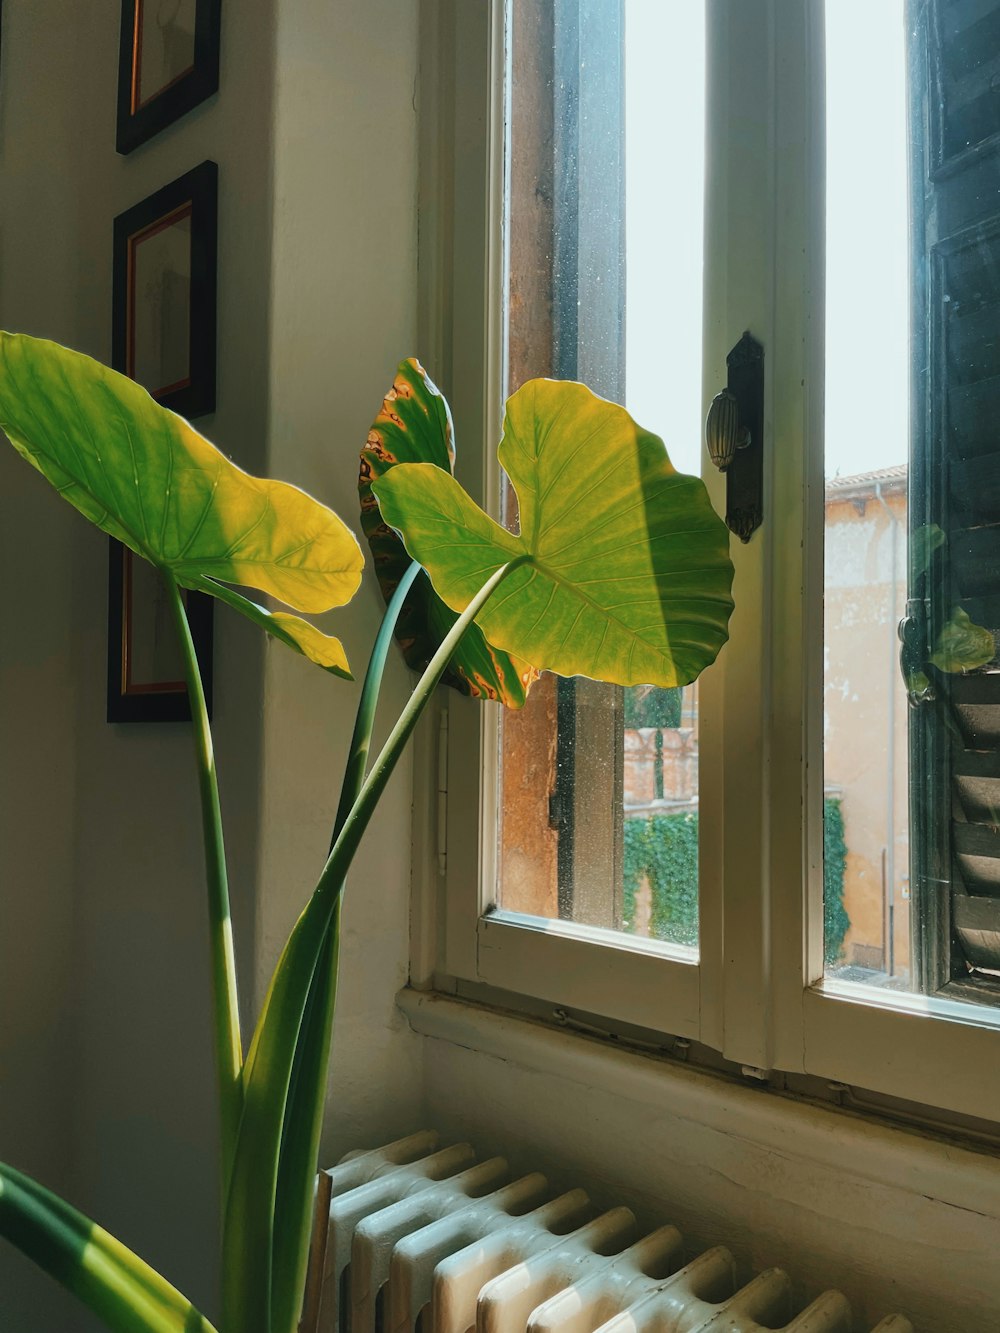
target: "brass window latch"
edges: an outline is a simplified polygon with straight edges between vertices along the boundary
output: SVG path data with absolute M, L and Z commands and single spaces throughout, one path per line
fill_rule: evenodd
M 711 460 L 720 471 L 726 472 L 734 460 L 737 450 L 748 447 L 751 441 L 749 428 L 741 423 L 739 403 L 734 393 L 727 388 L 716 395 L 710 406 L 706 422 L 706 443 Z

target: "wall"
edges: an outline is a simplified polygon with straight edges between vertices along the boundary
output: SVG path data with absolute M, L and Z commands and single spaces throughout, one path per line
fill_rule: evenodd
M 891 973 L 900 985 L 909 982 L 909 873 L 908 706 L 899 670 L 897 626 L 906 609 L 906 480 L 895 477 L 851 486 L 852 478 L 840 478 L 828 488 L 826 502 L 824 744 L 827 791 L 841 798 L 848 852 L 843 901 L 851 922 L 844 944 L 842 961 Z M 890 914 L 892 918 L 892 950 L 888 949 Z M 851 490 L 845 498 L 838 488 Z
M 6 644 L 4 683 L 44 652 L 46 668 L 16 700 L 17 719 L 5 737 L 5 787 L 18 836 L 5 846 L 5 885 L 18 884 L 24 934 L 5 932 L 32 978 L 4 971 L 18 1007 L 29 1004 L 43 1033 L 34 1058 L 45 1074 L 15 1099 L 25 1119 L 4 1136 L 3 1150 L 98 1218 L 208 1305 L 214 1301 L 215 1160 L 213 1075 L 205 1018 L 209 998 L 199 829 L 189 734 L 183 726 L 108 726 L 104 721 L 107 542 L 66 509 L 31 471 L 4 456 L 5 515 L 14 514 L 28 610 L 23 645 Z M 114 153 L 119 5 L 50 0 L 4 6 L 1 313 L 5 327 L 53 336 L 107 361 L 110 354 L 111 221 L 114 215 L 208 156 L 221 164 L 218 413 L 198 424 L 243 464 L 260 469 L 265 459 L 271 159 L 269 113 L 273 55 L 268 6 L 260 3 L 227 32 L 221 75 L 226 94 L 123 160 Z M 238 942 L 253 947 L 261 649 L 252 632 L 220 615 L 217 627 L 216 727 L 224 805 L 231 815 L 230 848 Z M 5 1287 L 4 1316 L 24 1329 L 45 1328 L 50 1285 L 32 1275 Z M 5 1087 L 17 1086 L 21 1059 L 18 1026 L 4 1023 Z M 44 793 L 17 776 L 22 763 L 49 776 Z M 47 961 L 39 936 L 54 921 L 60 952 Z M 42 733 L 23 735 L 32 716 L 42 719 Z
M 76 685 L 68 665 L 73 647 L 73 556 L 77 524 L 44 483 L 5 448 L 0 454 L 0 492 L 16 502 L 5 506 L 0 531 L 0 559 L 4 573 L 5 628 L 0 637 L 0 851 L 3 866 L 0 917 L 0 1141 L 3 1154 L 42 1178 L 65 1184 L 70 1164 L 68 1100 L 64 1098 L 70 1024 L 71 927 L 76 756 Z M 0 314 L 2 325 L 51 330 L 55 337 L 73 338 L 78 325 L 73 299 L 79 265 L 67 239 L 74 225 L 75 200 L 70 109 L 56 97 L 33 104 L 27 93 L 33 62 L 12 73 L 5 57 L 0 92 Z M 10 1327 L 53 1327 L 65 1308 L 53 1286 L 36 1278 L 34 1269 L 5 1247 L 0 1254 L 0 1289 L 10 1294 Z M 40 47 L 44 15 L 26 7 L 15 13 L 8 5 L 3 17 L 4 57 L 13 42 Z M 70 80 L 75 54 L 73 24 L 47 44 L 46 57 L 54 81 Z M 15 247 L 19 218 L 32 199 L 33 235 Z M 45 263 L 19 263 L 28 245 Z M 38 166 L 39 145 L 50 144 L 45 172 Z M 11 630 L 23 627 L 19 642 Z
M 104 608 L 105 542 L 83 524 L 78 526 L 76 647 L 78 766 L 74 945 L 76 1018 L 73 1130 L 73 1184 L 83 1205 L 209 1309 L 214 1305 L 218 1209 L 215 1099 L 199 818 L 189 731 L 183 726 L 107 726 L 102 717 L 105 627 L 89 608 Z M 271 221 L 271 89 L 274 54 L 270 6 L 259 2 L 225 30 L 220 96 L 123 160 L 113 153 L 119 7 L 107 2 L 88 6 L 78 76 L 70 86 L 78 122 L 81 280 L 78 302 L 90 322 L 86 348 L 105 358 L 109 347 L 110 217 L 208 157 L 220 164 L 218 411 L 196 424 L 250 471 L 266 468 L 268 293 Z M 244 960 L 253 954 L 259 804 L 261 643 L 250 628 L 221 610 L 216 615 L 215 733 L 228 844 L 237 948 Z
M 278 6 L 270 409 L 270 464 L 272 471 L 321 497 L 356 527 L 359 451 L 400 360 L 416 351 L 416 141 L 417 7 L 386 0 L 309 1 Z M 411 775 L 408 753 L 399 766 L 349 877 L 325 1158 L 411 1124 L 417 1092 L 417 1050 L 394 1007 L 393 996 L 407 976 Z M 289 928 L 325 856 L 359 690 L 310 669 L 307 663 L 275 647 L 267 652 L 265 693 L 262 879 L 267 888 L 258 905 L 258 999 Z M 342 637 L 359 682 L 381 617 L 382 601 L 370 569 L 353 604 L 330 618 L 329 627 Z M 380 739 L 404 703 L 410 679 L 398 656 L 392 655 L 383 692 Z
M 424 1034 L 425 1121 L 455 1141 L 470 1140 L 483 1155 L 507 1155 L 515 1173 L 543 1170 L 558 1190 L 584 1185 L 598 1209 L 626 1203 L 646 1229 L 669 1222 L 682 1229 L 687 1258 L 719 1243 L 732 1250 L 741 1282 L 770 1266 L 783 1266 L 792 1280 L 796 1310 L 832 1286 L 848 1295 L 855 1318 L 851 1333 L 868 1333 L 885 1313 L 905 1312 L 918 1333 L 950 1333 L 995 1326 L 1000 1302 L 1000 1277 L 994 1259 L 1000 1239 L 1000 1164 L 995 1155 L 981 1154 L 818 1104 L 792 1100 L 690 1068 L 678 1061 L 625 1051 L 583 1036 L 409 991 L 401 1001 L 415 1030 Z
M 110 357 L 111 226 L 114 215 L 208 156 L 220 164 L 218 412 L 197 423 L 241 464 L 301 483 L 355 521 L 357 454 L 398 359 L 415 350 L 415 16 L 390 3 L 245 4 L 224 12 L 220 94 L 123 160 L 114 153 L 119 0 L 5 0 L 0 89 L 0 323 L 56 338 L 106 360 Z M 0 807 L 4 921 L 0 934 L 1 1073 L 0 1156 L 23 1165 L 119 1234 L 211 1312 L 216 1288 L 215 1120 L 200 837 L 190 738 L 185 726 L 108 726 L 104 720 L 107 554 L 105 540 L 69 511 L 32 471 L 4 452 L 2 553 L 20 575 L 8 598 L 24 641 L 0 635 L 3 802 Z M 245 1028 L 253 1018 L 285 934 L 322 863 L 358 688 L 326 677 L 218 607 L 216 618 L 216 739 L 228 844 Z M 328 1151 L 413 1121 L 418 1048 L 391 1002 L 406 969 L 410 772 L 404 764 L 359 857 L 345 923 L 346 940 Z M 3 1325 L 31 1333 L 89 1327 L 35 1270 L 2 1247 Z M 334 618 L 359 673 L 380 614 L 374 583 L 367 579 L 354 607 Z M 407 681 L 395 662 L 387 691 L 398 705 Z

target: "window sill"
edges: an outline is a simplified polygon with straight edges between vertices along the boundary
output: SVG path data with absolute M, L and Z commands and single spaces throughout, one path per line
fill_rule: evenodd
M 613 1043 L 464 1000 L 407 988 L 398 993 L 397 1005 L 414 1033 L 589 1089 L 611 1093 L 631 1104 L 649 1107 L 704 1130 L 711 1130 L 804 1166 L 822 1168 L 990 1218 L 1000 1218 L 1000 1156 L 910 1128 L 899 1128 L 853 1111 L 817 1103 L 686 1065 L 680 1059 L 623 1048 Z

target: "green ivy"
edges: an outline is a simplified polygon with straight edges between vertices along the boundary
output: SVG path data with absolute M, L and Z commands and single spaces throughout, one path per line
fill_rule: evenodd
M 682 707 L 682 688 L 641 685 L 628 688 L 624 691 L 624 725 L 626 729 L 634 729 L 651 727 L 664 728 L 676 728 L 681 725 Z
M 839 960 L 850 921 L 843 900 L 847 853 L 841 800 L 830 797 L 824 801 L 824 960 L 829 965 Z
M 698 945 L 698 816 L 696 810 L 624 820 L 624 894 L 623 913 L 625 930 L 634 930 L 636 919 L 636 896 L 644 877 L 648 877 L 651 890 L 650 937 L 686 945 Z
M 651 916 L 649 933 L 652 938 L 693 946 L 698 944 L 698 811 L 685 811 L 626 819 L 624 825 L 623 907 L 624 929 L 636 929 L 636 897 L 645 876 L 651 889 Z M 850 921 L 842 902 L 847 852 L 840 799 L 828 797 L 824 806 L 824 921 L 825 957 L 829 964 L 839 957 Z

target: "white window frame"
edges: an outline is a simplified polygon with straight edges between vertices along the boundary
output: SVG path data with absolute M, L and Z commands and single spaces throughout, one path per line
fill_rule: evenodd
M 748 327 L 765 346 L 765 520 L 750 544 L 732 543 L 735 605 L 730 642 L 700 684 L 700 955 L 571 924 L 493 910 L 496 858 L 497 710 L 443 691 L 417 745 L 411 986 L 421 989 L 520 997 L 704 1043 L 740 1065 L 808 1074 L 965 1115 L 996 1120 L 1000 1106 L 1000 1012 L 929 997 L 859 991 L 823 979 L 822 899 L 823 649 L 823 0 L 708 0 L 709 65 L 704 384 L 705 404 L 724 382 L 726 354 Z M 503 377 L 505 4 L 425 0 L 422 16 L 421 135 L 421 354 L 449 396 L 456 417 L 460 478 L 496 514 L 500 479 L 490 464 L 501 418 Z M 704 469 L 717 508 L 724 504 L 722 478 Z

